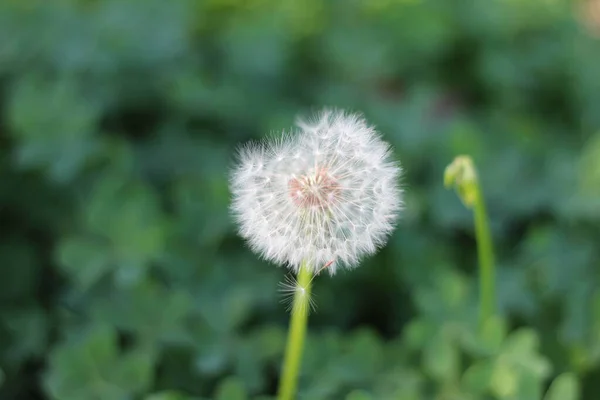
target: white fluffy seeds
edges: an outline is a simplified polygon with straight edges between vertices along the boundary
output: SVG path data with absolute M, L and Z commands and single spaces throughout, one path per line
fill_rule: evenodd
M 363 256 L 372 254 L 385 243 L 393 228 L 402 204 L 398 182 L 401 170 L 397 162 L 390 161 L 390 146 L 381 140 L 378 133 L 359 116 L 336 111 L 323 111 L 315 121 L 298 121 L 299 132 L 261 143 L 247 145 L 240 150 L 238 163 L 233 171 L 231 179 L 232 203 L 231 207 L 239 226 L 241 236 L 247 239 L 251 247 L 265 258 L 279 264 L 285 264 L 297 272 L 303 261 L 315 272 L 329 263 L 328 270 L 333 274 L 338 266 L 353 267 Z

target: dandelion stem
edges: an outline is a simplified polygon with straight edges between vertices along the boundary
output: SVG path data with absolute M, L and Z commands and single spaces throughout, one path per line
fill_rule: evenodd
M 479 271 L 480 293 L 480 322 L 482 323 L 495 314 L 495 276 L 493 247 L 485 204 L 479 184 L 476 184 L 476 199 L 474 209 L 475 229 L 478 251 Z
M 306 332 L 309 309 L 309 299 L 311 287 L 312 275 L 310 270 L 304 262 L 300 268 L 298 274 L 298 284 L 299 290 L 295 293 L 293 302 L 289 333 L 286 348 L 284 362 L 278 395 L 278 400 L 292 400 L 295 396 L 297 385 L 303 350 L 304 341 Z
M 485 204 L 475 167 L 471 158 L 466 156 L 459 156 L 445 169 L 444 182 L 447 187 L 454 186 L 460 198 L 467 208 L 473 209 L 475 222 L 475 230 L 478 253 L 480 297 L 480 325 L 495 314 L 496 301 L 495 286 L 494 252 Z

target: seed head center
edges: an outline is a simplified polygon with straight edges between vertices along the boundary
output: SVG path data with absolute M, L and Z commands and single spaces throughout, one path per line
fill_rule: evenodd
M 288 184 L 290 196 L 296 205 L 302 207 L 314 207 L 327 208 L 338 199 L 340 192 L 340 187 L 336 180 L 328 174 L 327 170 L 323 168 L 317 168 L 316 170 L 309 173 L 298 178 L 295 177 L 289 180 Z

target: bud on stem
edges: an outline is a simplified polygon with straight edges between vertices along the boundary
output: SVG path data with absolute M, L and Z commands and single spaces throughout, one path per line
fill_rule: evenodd
M 494 316 L 496 309 L 494 254 L 489 224 L 484 201 L 478 179 L 478 175 L 473 162 L 469 156 L 458 156 L 446 169 L 444 175 L 444 184 L 447 188 L 454 187 L 459 197 L 465 206 L 474 211 L 476 240 L 478 250 L 480 293 L 480 324 L 483 325 L 490 317 Z

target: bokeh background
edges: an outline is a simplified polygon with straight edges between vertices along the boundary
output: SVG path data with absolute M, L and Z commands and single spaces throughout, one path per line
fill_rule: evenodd
M 4 400 L 113 400 L 270 399 L 276 391 L 288 319 L 277 286 L 287 271 L 258 259 L 239 238 L 229 215 L 228 171 L 238 144 L 292 127 L 296 114 L 309 115 L 326 105 L 362 112 L 393 146 L 405 170 L 406 210 L 387 247 L 356 269 L 314 281 L 318 311 L 311 316 L 300 386 L 300 399 L 399 400 L 595 400 L 600 392 L 600 134 L 600 47 L 596 38 L 597 5 L 554 0 L 246 0 L 83 0 L 77 1 L 7 0 L 0 2 L 0 398 Z M 443 188 L 443 169 L 459 154 L 470 154 L 477 164 L 490 216 L 498 262 L 498 302 L 500 315 L 479 335 L 476 328 L 477 266 L 472 216 L 454 193 Z

